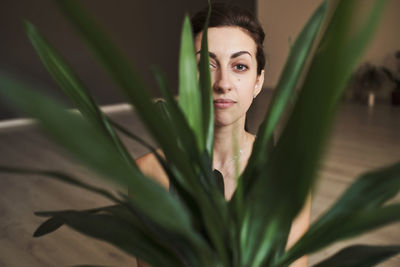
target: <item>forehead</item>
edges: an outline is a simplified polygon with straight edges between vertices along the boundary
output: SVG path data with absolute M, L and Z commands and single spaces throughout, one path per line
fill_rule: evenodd
M 240 51 L 247 51 L 251 53 L 252 57 L 255 57 L 256 45 L 254 41 L 250 35 L 243 29 L 239 27 L 212 27 L 208 29 L 208 43 L 209 51 L 221 55 L 225 54 L 230 55 L 233 53 Z M 199 33 L 195 39 L 195 47 L 196 51 L 200 51 L 201 45 L 202 33 Z

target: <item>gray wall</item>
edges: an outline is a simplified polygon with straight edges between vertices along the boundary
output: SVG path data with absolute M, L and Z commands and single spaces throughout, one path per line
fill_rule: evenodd
M 33 22 L 50 43 L 55 46 L 76 70 L 81 78 L 89 87 L 98 103 L 102 105 L 122 102 L 123 100 L 119 92 L 101 68 L 93 59 L 90 54 L 66 20 L 51 0 L 0 0 L 0 70 L 11 73 L 20 79 L 28 82 L 41 90 L 45 91 L 69 104 L 41 63 L 26 37 L 20 22 L 20 18 L 25 18 Z M 82 2 L 112 37 L 127 56 L 144 76 L 146 81 L 150 84 L 151 90 L 157 95 L 155 83 L 150 70 L 151 66 L 156 65 L 163 69 L 168 78 L 172 88 L 176 88 L 179 44 L 181 25 L 185 11 L 192 14 L 207 4 L 206 0 L 183 0 L 159 1 L 155 0 L 137 1 L 123 1 L 87 0 Z M 16 117 L 21 116 L 0 103 L 0 119 Z M 234 1 L 224 1 L 234 3 L 255 13 L 255 1 L 240 0 Z

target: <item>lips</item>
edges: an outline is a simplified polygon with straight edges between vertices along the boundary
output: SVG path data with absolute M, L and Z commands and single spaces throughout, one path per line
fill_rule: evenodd
M 214 106 L 215 108 L 219 108 L 223 109 L 224 108 L 228 108 L 235 104 L 236 102 L 232 100 L 228 99 L 218 99 L 214 100 Z

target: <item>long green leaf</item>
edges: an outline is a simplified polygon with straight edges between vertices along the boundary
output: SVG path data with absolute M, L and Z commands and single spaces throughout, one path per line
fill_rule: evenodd
M 185 237 L 167 230 L 161 225 L 151 220 L 127 203 L 120 205 L 115 205 L 80 211 L 80 213 L 91 214 L 103 214 L 112 215 L 115 219 L 127 223 L 137 231 L 146 236 L 147 240 L 147 243 L 156 245 L 156 247 L 161 247 L 167 251 L 173 257 L 177 256 L 185 266 L 213 266 L 214 257 L 209 249 L 198 252 L 193 248 Z M 56 211 L 54 212 L 45 212 L 35 213 L 37 214 L 49 216 L 57 217 L 71 211 Z M 136 239 L 129 242 L 138 242 Z M 205 260 L 200 257 L 207 257 Z M 131 201 L 126 198 L 129 202 Z
M 211 14 L 211 5 L 209 0 L 209 8 L 207 16 L 202 35 L 201 48 L 200 52 L 199 75 L 199 79 L 201 95 L 202 107 L 203 134 L 205 143 L 205 147 L 210 159 L 212 165 L 212 158 L 214 138 L 214 111 L 212 91 L 211 82 L 211 77 L 209 65 L 208 37 L 208 27 Z
M 343 221 L 347 217 L 352 218 L 353 215 L 362 211 L 374 211 L 376 210 L 387 201 L 395 196 L 400 191 L 400 163 L 397 163 L 388 167 L 364 174 L 353 184 L 346 191 L 340 199 L 319 219 L 310 227 L 309 232 L 314 234 L 314 240 L 316 235 L 321 234 L 323 235 L 322 231 L 326 231 L 327 227 L 331 226 L 339 221 Z M 325 239 L 322 235 L 320 239 Z M 321 240 L 319 243 L 324 244 Z M 339 234 L 336 238 L 340 238 Z
M 192 125 L 196 125 L 200 128 L 204 122 L 205 131 L 204 136 L 207 136 L 206 145 L 209 156 L 210 154 L 213 137 L 213 121 L 211 87 L 208 58 L 207 38 L 203 39 L 202 52 L 200 66 L 200 82 L 204 85 L 201 91 L 202 94 L 200 98 L 197 77 L 197 67 L 189 18 L 186 16 L 184 20 L 184 24 L 182 33 L 180 63 L 180 89 L 179 102 L 181 109 L 189 122 L 193 119 L 190 126 L 194 130 L 197 137 L 197 142 L 203 142 L 196 132 L 196 128 Z M 216 195 L 217 188 L 214 175 L 211 171 L 211 166 L 212 162 L 210 156 L 207 161 L 202 161 L 198 152 L 193 151 L 193 141 L 191 135 L 182 123 L 184 117 L 176 106 L 174 100 L 166 86 L 163 76 L 160 71 L 156 71 L 156 76 L 163 94 L 166 99 L 166 103 L 162 105 L 169 118 L 169 122 L 176 130 L 176 134 L 179 138 L 181 143 L 192 159 L 193 165 L 198 165 L 198 162 L 205 162 L 198 167 L 202 170 L 203 175 L 198 175 L 198 179 L 201 181 L 205 191 L 198 192 L 203 196 L 207 191 L 211 191 Z M 200 104 L 204 105 L 203 109 L 204 116 L 197 112 L 201 108 Z M 205 32 L 207 29 L 207 22 L 205 26 Z M 211 211 L 207 211 L 208 215 Z M 188 134 L 181 134 L 186 132 Z
M 200 181 L 193 181 L 196 183 L 191 183 L 191 180 L 188 180 L 184 178 L 181 174 L 176 174 L 178 175 L 168 175 L 168 178 L 170 182 L 178 185 L 183 188 L 186 192 L 190 192 L 191 194 L 196 195 L 196 192 L 193 191 L 193 188 L 200 188 L 200 183 L 197 183 Z M 160 111 L 160 114 L 163 116 L 164 120 L 170 122 L 171 126 L 176 129 L 176 121 L 172 117 L 171 111 L 169 107 L 167 102 L 163 101 L 157 101 L 156 105 Z M 171 174 L 175 172 L 171 171 L 174 169 L 173 168 L 172 166 L 168 166 L 168 163 L 163 160 L 162 160 L 158 162 L 164 167 L 164 171 L 168 174 Z M 178 135 L 179 137 L 179 133 L 177 133 Z M 192 144 L 196 145 L 195 143 Z
M 321 25 L 327 9 L 327 3 L 325 0 L 316 10 L 303 29 L 297 38 L 291 50 L 276 89 L 267 114 L 257 133 L 257 138 L 250 159 L 242 176 L 239 180 L 237 189 L 231 201 L 237 209 L 236 212 L 239 217 L 243 216 L 242 194 L 246 195 L 251 184 L 262 176 L 263 169 L 266 164 L 268 157 L 269 148 L 273 139 L 273 132 L 277 123 L 295 90 L 299 78 L 303 72 L 303 68 L 312 48 L 313 44 Z M 260 242 L 270 242 L 265 239 L 261 239 L 258 230 L 254 229 L 253 233 L 259 238 L 251 238 L 248 234 L 250 229 L 242 229 L 244 238 L 257 242 L 251 246 L 269 248 L 260 250 L 259 255 L 255 256 L 257 249 L 247 249 L 250 245 L 247 241 L 242 240 L 242 250 L 250 253 L 243 253 L 244 262 L 250 261 L 250 259 L 262 259 L 265 254 L 271 247 Z M 245 227 L 253 227 L 250 223 Z
M 357 17 L 353 14 L 358 2 L 352 0 L 348 1 L 340 1 L 317 50 L 289 120 L 270 157 L 260 173 L 263 178 L 255 182 L 250 191 L 245 208 L 254 216 L 250 219 L 259 220 L 257 225 L 263 225 L 260 221 L 268 222 L 272 216 L 280 218 L 282 229 L 277 231 L 275 247 L 281 247 L 276 253 L 282 253 L 287 239 L 281 237 L 290 230 L 284 222 L 291 221 L 301 209 L 314 182 L 317 170 L 332 121 L 339 97 L 344 88 L 353 68 L 369 40 L 380 15 L 385 1 L 375 1 L 374 6 L 369 12 L 367 21 L 363 22 L 357 34 L 351 33 L 349 25 L 354 25 Z M 250 226 L 251 231 L 259 232 L 261 231 Z M 258 238 L 254 234 L 249 237 Z M 264 207 L 258 203 L 265 203 Z M 255 249 L 251 245 L 248 249 Z
M 168 123 L 173 126 L 180 141 L 179 142 L 187 153 L 194 167 L 201 172 L 197 179 L 201 182 L 204 192 L 192 192 L 197 198 L 201 198 L 205 194 L 211 194 L 211 196 L 217 196 L 219 191 L 216 179 L 212 170 L 212 165 L 210 157 L 205 152 L 201 153 L 198 150 L 194 149 L 195 143 L 195 139 L 189 127 L 184 122 L 184 116 L 173 97 L 170 90 L 168 90 L 165 77 L 159 69 L 154 69 L 155 76 L 166 102 L 159 103 L 160 104 L 165 115 L 168 119 Z M 221 202 L 221 199 L 217 197 L 217 202 Z
M 287 209 L 291 209 L 290 216 L 293 218 L 301 208 L 309 192 L 310 187 L 313 182 L 326 141 L 338 100 L 353 69 L 372 34 L 383 8 L 385 1 L 376 1 L 368 16 L 368 20 L 362 26 L 358 33 L 354 35 L 351 33 L 348 25 L 353 25 L 357 18 L 353 13 L 357 5 L 357 1 L 340 1 L 334 15 L 317 51 L 291 116 L 275 149 L 270 162 L 270 179 L 264 181 L 270 182 L 279 193 L 279 197 L 289 201 L 284 203 Z
M 87 123 L 77 115 L 69 114 L 60 109 L 59 105 L 31 90 L 24 89 L 26 86 L 12 80 L 5 76 L 0 76 L 0 81 L 5 87 L 1 88 L 0 94 L 25 111 L 40 119 L 42 127 L 77 158 L 90 167 L 102 177 L 118 183 L 129 189 L 132 194 L 132 199 L 124 196 L 129 203 L 153 222 L 157 222 L 157 224 L 187 240 L 187 248 L 193 251 L 204 251 L 198 254 L 203 256 L 201 260 L 206 264 L 211 260 L 210 253 L 206 253 L 209 249 L 199 235 L 193 231 L 186 209 L 163 188 L 151 179 L 146 177 L 131 165 L 127 165 L 118 155 L 118 151 L 108 138 L 99 132 L 97 128 Z M 154 202 L 158 203 L 158 209 L 154 209 Z
M 398 194 L 400 190 L 400 163 L 397 163 L 390 166 L 364 174 L 353 183 L 332 207 L 320 218 L 313 224 L 313 227 L 317 227 L 322 224 L 338 215 L 354 212 L 367 209 L 372 209 L 380 206 Z
M 166 102 L 157 103 L 161 113 L 172 129 L 178 141 L 178 145 L 182 147 L 184 152 L 188 159 L 188 163 L 193 167 L 198 164 L 200 151 L 197 147 L 195 134 L 188 124 L 186 122 L 185 116 L 183 112 L 179 107 L 167 85 L 166 79 L 164 74 L 161 70 L 157 68 L 153 68 L 154 75 L 164 98 Z M 198 178 L 192 181 L 179 181 L 183 185 L 188 182 L 194 183 L 191 187 L 187 187 L 187 190 L 191 190 L 192 195 L 198 194 L 193 189 L 200 191 L 199 189 L 207 186 L 206 181 L 202 180 L 200 176 Z
M 40 237 L 49 233 L 53 232 L 59 228 L 64 225 L 64 223 L 56 218 L 52 217 L 47 220 L 39 226 L 32 236 L 36 237 Z M 113 205 L 109 206 L 93 208 L 94 209 L 89 209 L 81 211 L 79 212 L 85 212 L 91 214 L 92 214 L 104 211 L 111 212 L 118 209 L 124 206 L 121 204 L 116 204 L 118 205 Z M 34 212 L 35 215 L 41 217 L 47 217 L 64 212 L 66 211 L 37 211 L 39 212 Z
M 67 1 L 57 0 L 53 0 L 55 1 L 87 43 L 90 49 L 104 66 L 124 92 L 128 99 L 133 105 L 139 117 L 154 139 L 160 146 L 167 158 L 181 171 L 185 174 L 185 179 L 195 180 L 195 175 L 186 157 L 182 157 L 184 151 L 180 148 L 173 130 L 167 122 L 163 120 L 159 111 L 152 102 L 149 92 L 136 70 L 131 65 L 112 42 L 102 31 L 97 25 L 94 20 L 79 4 L 76 0 Z
M 130 224 L 113 216 L 100 214 L 98 215 L 94 215 L 83 212 L 66 211 L 58 213 L 54 217 L 74 229 L 86 235 L 102 240 L 106 241 L 111 244 L 132 255 L 144 260 L 153 266 L 184 266 L 184 265 L 179 258 L 167 251 L 161 246 L 154 242 L 151 242 L 148 236 L 139 231 L 135 230 Z
M 107 118 L 107 119 L 112 126 L 117 130 L 126 136 L 133 140 L 137 142 L 148 149 L 153 152 L 156 151 L 156 148 L 152 145 L 146 141 L 142 138 L 128 130 L 128 129 L 115 121 L 108 117 Z
M 182 31 L 180 52 L 179 65 L 179 105 L 185 116 L 190 126 L 194 131 L 199 148 L 202 152 L 204 149 L 204 142 L 202 118 L 202 100 L 197 77 L 197 63 L 195 55 L 192 31 L 191 29 L 189 17 L 185 15 Z
M 154 70 L 155 76 L 165 100 L 165 103 L 161 103 L 163 108 L 164 116 L 169 120 L 167 120 L 174 130 L 174 134 L 177 136 L 179 145 L 182 146 L 192 166 L 197 170 L 201 172 L 201 175 L 197 175 L 196 181 L 200 181 L 200 185 L 204 191 L 196 192 L 192 192 L 197 198 L 201 198 L 205 193 L 210 192 L 217 191 L 216 187 L 215 178 L 212 171 L 211 160 L 209 156 L 205 161 L 204 158 L 205 152 L 200 152 L 196 147 L 196 140 L 193 132 L 185 121 L 184 115 L 183 113 L 177 104 L 171 92 L 168 88 L 164 74 L 160 70 L 155 68 Z
M 122 55 L 114 45 L 102 32 L 91 17 L 83 10 L 75 0 L 67 1 L 56 0 L 56 2 L 88 44 L 92 51 L 96 55 L 113 77 L 127 96 L 130 102 L 134 105 L 139 116 L 151 135 L 160 146 L 170 163 L 182 173 L 183 177 L 195 184 L 195 180 L 199 178 L 196 175 L 196 170 L 186 156 L 185 158 L 185 152 L 179 147 L 179 143 L 170 126 L 161 117 L 157 108 L 151 102 L 148 91 L 137 73 Z M 206 217 L 207 224 L 215 237 L 216 245 L 221 252 L 223 249 L 220 233 L 225 220 L 219 220 Z M 193 188 L 192 191 L 202 192 L 201 189 Z M 215 223 L 222 226 L 215 228 Z M 217 210 L 215 213 L 219 214 Z
M 72 185 L 80 187 L 84 189 L 101 195 L 117 203 L 122 203 L 120 199 L 118 199 L 113 195 L 109 192 L 105 190 L 82 182 L 75 178 L 60 172 L 52 171 L 46 171 L 30 169 L 22 168 L 18 168 L 6 167 L 0 166 L 0 171 L 4 172 L 20 174 L 39 175 L 46 177 L 50 177 Z M 50 233 L 56 230 L 65 224 L 57 218 L 52 217 L 40 225 L 33 235 L 35 237 L 39 237 Z M 112 206 L 103 207 L 86 210 L 84 212 L 93 213 L 103 211 L 108 211 L 115 212 L 115 208 L 118 208 L 117 204 Z M 41 216 L 49 216 L 59 212 L 35 212 L 36 215 Z M 159 236 L 166 238 L 166 234 L 162 232 Z M 149 225 L 152 223 L 148 220 L 145 225 Z M 171 240 L 167 239 L 169 241 L 164 243 L 169 243 Z
M 400 246 L 375 246 L 359 245 L 355 245 L 343 249 L 337 253 L 332 256 L 313 266 L 314 267 L 338 267 L 336 266 L 345 267 L 367 267 L 374 266 L 379 263 L 384 261 L 400 252 Z
M 44 65 L 59 85 L 86 118 L 92 123 L 97 126 L 105 132 L 117 147 L 122 157 L 130 164 L 135 164 L 131 156 L 113 129 L 105 116 L 96 104 L 88 90 L 69 65 L 65 61 L 62 57 L 41 35 L 34 26 L 34 25 L 27 21 L 24 21 L 25 30 L 31 42 L 41 59 Z
M 213 155 L 214 133 L 214 111 L 212 91 L 211 78 L 209 64 L 208 37 L 208 29 L 211 13 L 211 0 L 208 1 L 209 6 L 207 15 L 202 34 L 199 69 L 199 79 L 202 104 L 202 110 L 203 128 L 206 153 L 203 156 L 203 169 L 212 167 Z M 217 211 L 223 215 L 223 218 L 227 218 L 226 212 L 227 211 L 224 199 L 224 194 L 220 195 L 218 191 L 221 190 L 221 178 L 218 172 L 214 171 L 214 175 L 212 176 L 211 187 L 215 201 L 217 205 Z M 232 222 L 232 218 L 230 219 L 228 228 L 230 233 L 228 240 L 224 242 L 230 245 L 229 249 L 233 251 L 239 245 L 235 243 L 236 239 L 235 235 L 231 234 L 234 228 L 231 228 Z M 228 223 L 227 219 L 221 220 L 224 224 Z M 234 255 L 233 257 L 238 257 L 238 255 Z M 222 197 L 224 201 L 220 201 Z M 215 189 L 219 188 L 219 190 Z
M 309 55 L 316 36 L 319 30 L 326 12 L 328 2 L 324 1 L 316 10 L 303 29 L 297 38 L 291 50 L 290 54 L 280 78 L 267 114 L 259 129 L 253 151 L 248 164 L 242 176 L 239 180 L 237 191 L 242 190 L 245 195 L 251 183 L 261 176 L 263 166 L 265 166 L 267 159 L 267 152 L 272 140 L 275 127 L 296 87 L 298 80 L 302 73 L 306 60 Z M 256 258 L 262 258 L 260 255 L 256 256 L 252 253 L 257 253 L 257 249 L 248 249 L 249 243 L 243 241 L 243 245 L 247 248 L 241 248 L 251 253 L 244 257 L 244 261 L 246 262 Z M 270 247 L 261 244 L 254 244 L 254 248 L 258 246 L 263 247 Z M 242 201 L 240 198 L 236 199 L 236 193 L 232 201 Z M 267 242 L 267 239 L 259 239 L 259 242 Z M 248 236 L 245 237 L 256 241 L 258 238 L 251 238 Z M 235 204 L 239 209 L 242 209 L 241 205 Z M 259 231 L 252 232 L 258 236 Z M 238 210 L 237 213 L 242 214 L 242 210 Z M 249 231 L 245 229 L 243 231 Z
M 51 217 L 40 225 L 35 232 L 34 231 L 33 237 L 40 237 L 55 231 L 65 224 L 64 223 L 58 219 Z M 89 213 L 91 214 L 103 211 L 111 211 L 117 207 L 122 206 L 123 205 L 110 205 L 112 206 L 98 207 L 99 208 L 90 209 L 82 211 L 83 212 Z M 38 211 L 40 212 L 35 212 L 35 215 L 43 217 L 46 217 L 53 216 L 53 214 L 57 214 L 65 211 Z
M 26 33 L 32 45 L 46 68 L 63 91 L 76 105 L 83 115 L 87 117 L 93 124 L 98 124 L 96 105 L 94 100 L 85 86 L 72 69 L 65 61 L 59 53 L 46 41 L 33 24 L 25 20 L 23 23 Z
M 76 178 L 71 175 L 66 174 L 58 171 L 40 170 L 24 168 L 17 167 L 1 166 L 0 164 L 0 172 L 4 172 L 17 174 L 32 175 L 39 175 L 45 177 L 49 177 L 63 182 L 72 185 L 79 187 L 86 190 L 100 195 L 114 202 L 119 203 L 121 200 L 115 197 L 113 194 L 106 190 L 83 182 Z
M 291 48 L 289 56 L 286 62 L 280 77 L 266 115 L 257 132 L 257 137 L 251 157 L 241 180 L 245 184 L 243 185 L 246 189 L 256 176 L 253 174 L 258 170 L 253 170 L 257 166 L 262 166 L 262 162 L 266 162 L 268 147 L 273 137 L 273 133 L 276 126 L 294 93 L 300 77 L 304 72 L 304 67 L 307 60 L 310 56 L 310 52 L 325 16 L 328 4 L 327 1 L 323 1 L 310 18 L 299 35 Z
M 400 204 L 393 204 L 393 205 L 360 211 L 349 214 L 341 214 L 320 225 L 317 227 L 311 227 L 305 234 L 278 262 L 277 266 L 286 266 L 301 256 L 312 253 L 329 245 L 340 240 L 350 238 L 365 232 L 373 230 L 388 224 L 400 221 Z
M 184 156 L 185 152 L 180 147 L 177 139 L 172 128 L 166 121 L 162 120 L 157 108 L 151 102 L 148 90 L 145 87 L 138 74 L 116 47 L 103 33 L 90 16 L 79 6 L 78 2 L 74 0 L 66 1 L 55 0 L 62 10 L 76 27 L 78 31 L 94 53 L 100 60 L 128 97 L 135 107 L 138 114 L 142 121 L 161 148 L 170 162 L 184 174 L 185 179 L 191 180 L 194 185 L 197 178 L 195 173 L 191 167 L 191 162 Z M 192 191 L 200 191 L 195 186 Z
M 201 214 L 200 218 L 202 219 L 208 235 L 207 237 L 212 240 L 213 244 L 225 262 L 228 262 L 228 257 L 224 245 L 225 233 L 227 230 L 226 226 L 228 222 L 227 206 L 224 198 L 219 192 L 214 173 L 212 173 L 208 155 L 204 150 L 203 157 L 197 153 L 192 151 L 196 146 L 196 144 L 190 130 L 184 122 L 183 115 L 170 92 L 167 88 L 164 76 L 159 70 L 155 70 L 156 77 L 166 102 L 160 103 L 165 113 L 165 116 L 169 118 L 169 124 L 173 126 L 177 131 L 177 135 L 180 139 L 185 151 L 187 151 L 192 164 L 198 172 L 197 180 L 201 182 L 200 190 L 191 194 L 196 197 L 193 200 L 199 204 L 191 204 L 192 207 L 198 207 Z M 199 216 L 199 214 L 192 213 L 195 216 Z
M 61 221 L 55 218 L 50 218 L 47 220 L 39 226 L 35 232 L 34 231 L 33 237 L 40 237 L 55 231 L 65 224 Z
M 219 240 L 221 236 L 221 230 L 225 229 L 225 223 L 222 223 L 227 219 L 221 219 L 221 214 L 227 213 L 226 208 L 225 201 L 221 201 L 221 198 L 217 191 L 216 179 L 211 171 L 211 165 L 210 160 L 205 160 L 203 165 L 198 166 L 203 174 L 198 175 L 198 179 L 202 182 L 203 190 L 205 191 L 193 192 L 197 197 L 200 206 L 189 199 L 187 194 L 181 190 L 178 184 L 176 188 L 181 195 L 187 201 L 189 201 L 191 207 L 195 208 L 195 213 L 200 209 L 204 219 L 207 216 L 214 218 L 214 222 L 205 222 L 207 228 L 214 241 L 214 244 L 219 244 L 220 249 L 224 248 Z M 191 134 L 183 123 L 184 119 L 171 94 L 167 88 L 164 76 L 158 69 L 155 69 L 155 74 L 160 88 L 166 101 L 159 103 L 167 117 L 170 125 L 176 130 L 176 134 L 185 150 L 189 152 L 189 155 L 192 159 L 192 164 L 196 166 L 202 160 L 197 153 L 193 151 L 193 146 L 195 143 Z M 210 197 L 206 197 L 210 190 L 217 199 L 215 199 L 212 204 Z M 207 65 L 207 71 L 209 72 L 208 63 Z M 218 229 L 214 229 L 216 225 Z
M 93 126 L 83 121 L 79 116 L 67 113 L 61 109 L 59 104 L 56 104 L 46 97 L 25 88 L 30 88 L 3 75 L 0 79 L 3 86 L 0 91 L 1 95 L 26 112 L 40 119 L 42 126 L 50 135 L 73 154 L 76 158 L 81 160 L 96 171 L 103 177 L 118 183 L 123 186 L 127 186 L 132 192 L 136 203 L 142 212 L 157 221 L 162 222 L 167 226 L 180 231 L 190 231 L 190 226 L 189 219 L 183 207 L 175 200 L 159 185 L 139 172 L 136 168 L 121 161 L 117 150 L 107 137 L 102 134 Z M 152 208 L 153 201 L 157 201 L 160 208 L 156 210 Z

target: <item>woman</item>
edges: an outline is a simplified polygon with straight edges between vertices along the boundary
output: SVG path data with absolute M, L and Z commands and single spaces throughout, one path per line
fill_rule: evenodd
M 255 18 L 248 12 L 239 8 L 220 4 L 212 4 L 212 10 L 208 32 L 208 42 L 210 58 L 210 70 L 211 74 L 214 104 L 215 127 L 213 157 L 213 168 L 219 170 L 224 177 L 225 191 L 225 196 L 228 201 L 231 197 L 236 187 L 235 178 L 235 162 L 239 162 L 240 172 L 244 170 L 252 150 L 255 136 L 245 130 L 246 113 L 254 99 L 260 93 L 264 80 L 264 74 L 265 58 L 263 50 L 264 33 L 262 28 Z M 153 154 L 148 154 L 136 160 L 138 165 L 144 173 L 160 182 L 165 187 L 169 186 L 168 179 Z M 297 218 L 293 222 L 288 242 L 288 248 L 308 229 L 310 206 L 309 202 Z M 195 42 L 195 51 L 199 62 L 203 26 L 207 15 L 208 7 L 192 17 L 192 25 Z M 298 267 L 307 266 L 307 257 L 302 257 L 291 266 Z M 233 137 L 239 144 L 239 152 L 235 154 Z M 138 267 L 147 266 L 141 262 L 138 262 Z

